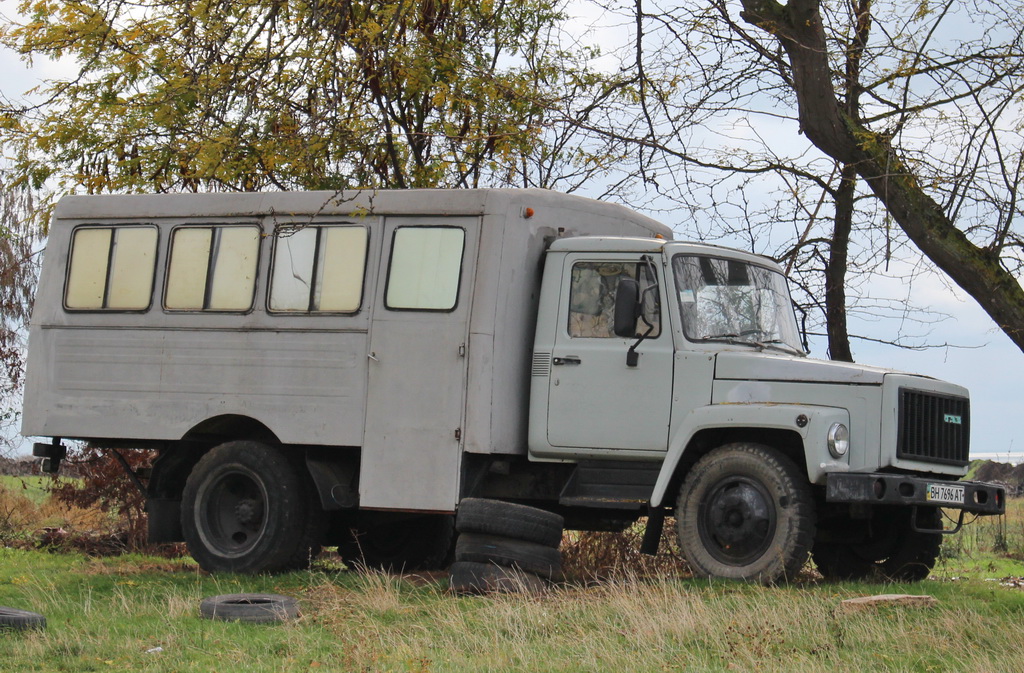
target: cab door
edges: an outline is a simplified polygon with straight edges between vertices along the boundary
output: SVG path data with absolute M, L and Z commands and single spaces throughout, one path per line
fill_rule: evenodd
M 564 257 L 560 289 L 558 322 L 552 351 L 548 395 L 547 441 L 551 446 L 577 449 L 573 455 L 607 454 L 609 450 L 628 450 L 632 452 L 665 452 L 668 440 L 673 372 L 673 347 L 663 304 L 663 269 L 652 262 L 643 262 L 639 253 L 593 255 L 574 253 Z M 640 356 L 636 367 L 627 366 L 627 352 L 636 339 L 617 337 L 613 331 L 616 290 L 621 279 L 637 279 L 647 298 L 646 322 L 639 320 L 637 334 L 646 332 L 649 324 L 653 327 L 649 335 L 636 349 Z

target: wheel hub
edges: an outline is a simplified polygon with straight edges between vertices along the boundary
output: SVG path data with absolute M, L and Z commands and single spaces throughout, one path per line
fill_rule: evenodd
M 252 474 L 240 470 L 228 472 L 212 483 L 204 493 L 205 497 L 200 504 L 202 515 L 202 534 L 207 545 L 223 556 L 235 556 L 246 553 L 259 541 L 265 521 L 265 495 L 260 483 Z
M 775 530 L 775 508 L 770 497 L 761 484 L 745 478 L 731 478 L 721 482 L 711 489 L 701 506 L 700 531 L 708 549 L 720 562 L 741 565 L 760 556 L 770 543 Z
M 234 509 L 235 515 L 239 524 L 243 526 L 251 526 L 262 520 L 262 503 L 249 497 L 238 502 Z

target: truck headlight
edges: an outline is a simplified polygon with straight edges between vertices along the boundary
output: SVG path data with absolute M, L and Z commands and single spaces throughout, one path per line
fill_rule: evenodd
M 827 435 L 827 443 L 829 451 L 834 458 L 841 458 L 848 452 L 849 446 L 849 429 L 843 423 L 834 423 L 829 429 Z

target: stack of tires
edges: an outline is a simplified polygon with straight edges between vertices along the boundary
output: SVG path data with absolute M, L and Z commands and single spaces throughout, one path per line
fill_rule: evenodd
M 456 519 L 456 528 L 459 533 L 455 548 L 455 561 L 450 569 L 450 588 L 457 593 L 518 592 L 536 593 L 545 590 L 549 582 L 561 580 L 562 575 L 560 545 L 564 524 L 563 516 L 544 510 L 514 503 L 478 498 L 466 498 L 460 504 Z

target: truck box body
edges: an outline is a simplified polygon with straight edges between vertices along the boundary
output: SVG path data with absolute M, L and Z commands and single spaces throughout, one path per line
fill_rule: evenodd
M 526 451 L 527 385 L 542 256 L 551 239 L 573 235 L 672 236 L 669 228 L 619 206 L 538 190 L 411 190 L 386 192 L 68 197 L 60 202 L 52 224 L 32 322 L 23 434 L 100 440 L 115 438 L 123 445 L 178 440 L 224 418 L 245 417 L 263 424 L 281 444 L 361 448 L 360 503 L 364 507 L 450 511 L 454 510 L 461 452 L 522 454 Z M 288 241 L 291 228 L 346 224 L 368 232 L 358 311 L 331 313 L 271 311 L 266 297 L 275 247 Z M 176 229 L 197 225 L 246 225 L 259 230 L 253 299 L 244 310 L 166 310 L 170 238 Z M 78 229 L 136 225 L 157 227 L 155 258 L 142 261 L 154 276 L 151 297 L 145 309 L 66 309 L 64 298 L 72 234 Z M 394 232 L 409 227 L 453 228 L 464 235 L 455 306 L 422 310 L 392 310 L 384 306 Z M 410 472 L 418 476 L 409 484 L 394 477 Z

